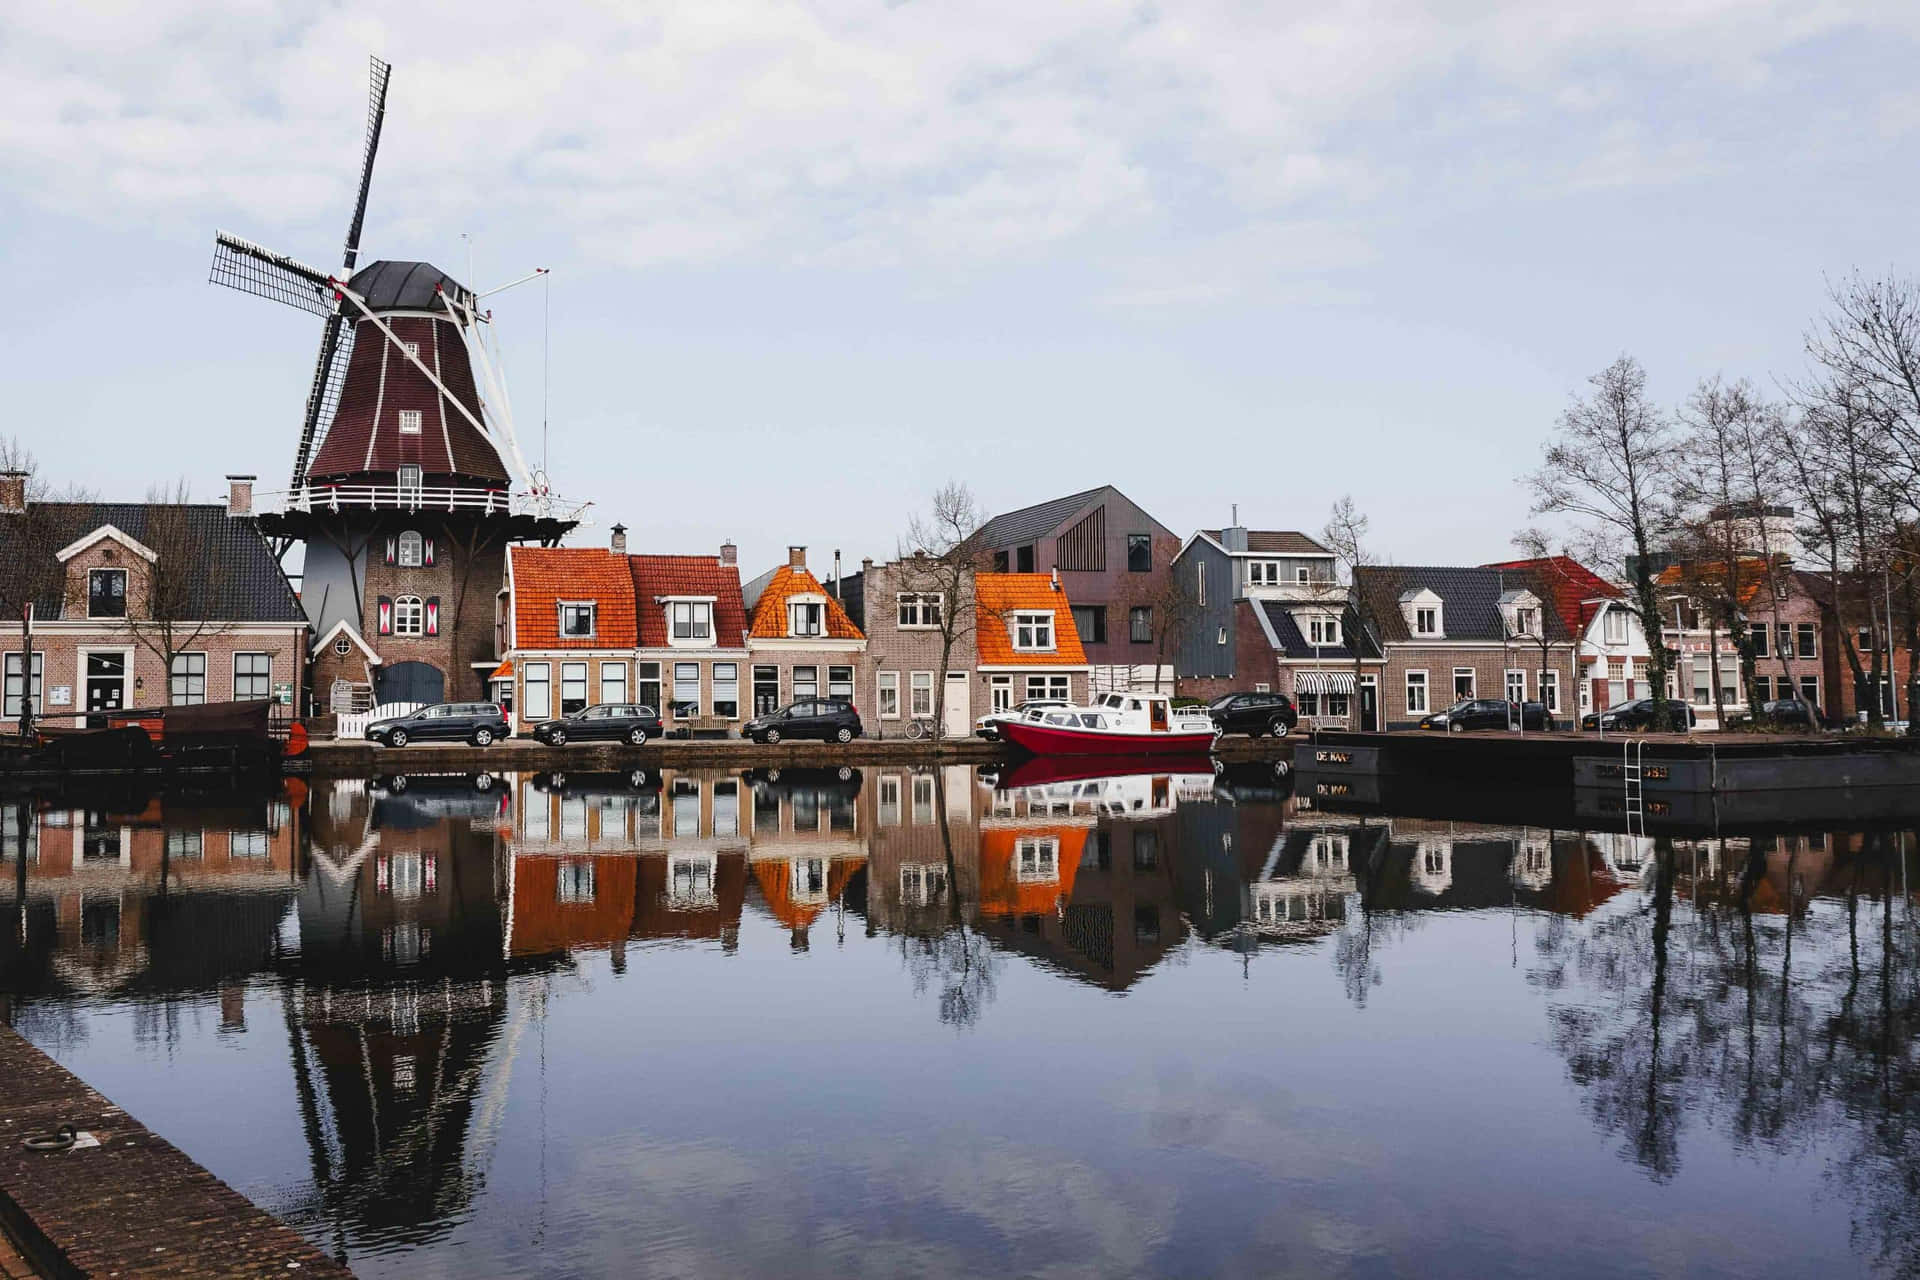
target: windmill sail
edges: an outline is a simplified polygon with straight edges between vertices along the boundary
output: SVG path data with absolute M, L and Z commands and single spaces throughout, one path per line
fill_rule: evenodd
M 308 463 L 314 452 L 324 440 L 335 416 L 354 344 L 357 326 L 346 323 L 343 316 L 337 314 L 328 318 L 324 328 L 321 346 L 303 420 L 303 426 L 290 486 L 297 490 L 306 483 Z
M 345 245 L 344 265 L 349 276 L 356 264 L 375 158 L 383 125 L 387 88 L 391 66 L 376 56 L 370 58 L 370 89 L 368 123 L 358 194 Z
M 338 300 L 330 278 L 326 272 L 223 231 L 216 233 L 216 243 L 209 280 L 242 292 L 276 301 L 327 318 L 337 313 Z

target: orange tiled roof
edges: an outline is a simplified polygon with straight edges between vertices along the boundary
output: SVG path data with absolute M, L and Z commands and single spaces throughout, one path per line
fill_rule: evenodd
M 753 638 L 768 639 L 787 638 L 786 602 L 795 594 L 815 594 L 825 597 L 826 637 L 837 639 L 865 639 L 863 632 L 851 622 L 840 603 L 829 594 L 809 570 L 786 565 L 776 570 L 762 592 L 756 605 L 750 630 Z
M 722 564 L 716 556 L 657 555 L 634 555 L 627 557 L 631 568 L 631 591 L 639 612 L 639 644 L 645 648 L 665 648 L 668 644 L 665 607 L 654 603 L 659 596 L 714 596 L 714 648 L 743 648 L 747 624 L 737 566 Z
M 1724 561 L 1683 566 L 1670 566 L 1657 576 L 1656 585 L 1662 587 L 1677 587 L 1683 585 L 1690 575 L 1696 581 L 1719 584 L 1726 573 Z M 1751 604 L 1754 598 L 1767 585 L 1767 561 L 1757 557 L 1742 557 L 1737 563 L 1738 602 L 1743 608 Z
M 633 581 L 621 555 L 604 548 L 559 548 L 516 546 L 511 547 L 515 646 L 522 649 L 625 648 L 636 644 Z M 561 638 L 557 605 L 560 600 L 597 602 L 596 635 L 592 638 Z
M 1083 666 L 1088 662 L 1064 590 L 1055 588 L 1050 574 L 1014 574 L 976 574 L 975 587 L 978 614 L 977 639 L 981 666 Z M 1013 613 L 1021 611 L 1047 611 L 1053 614 L 1055 648 L 1050 652 L 1015 651 L 1013 639 Z

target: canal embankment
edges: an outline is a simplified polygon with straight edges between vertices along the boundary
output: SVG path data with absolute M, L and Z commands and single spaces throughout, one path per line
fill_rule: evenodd
M 0 1222 L 34 1272 L 51 1280 L 85 1277 L 232 1277 L 301 1276 L 346 1279 L 351 1273 L 14 1032 L 0 1025 Z M 70 1126 L 77 1137 L 72 1143 L 44 1140 Z

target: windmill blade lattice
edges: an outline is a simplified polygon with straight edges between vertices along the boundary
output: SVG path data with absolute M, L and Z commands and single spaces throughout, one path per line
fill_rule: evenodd
M 225 232 L 217 232 L 209 281 L 249 294 L 282 303 L 321 317 L 337 315 L 338 301 L 328 273 Z
M 310 390 L 291 480 L 291 489 L 300 489 L 305 485 L 308 461 L 324 441 L 336 413 L 355 340 L 356 326 L 345 323 L 343 316 L 337 314 L 329 317 L 323 331 L 322 342 Z

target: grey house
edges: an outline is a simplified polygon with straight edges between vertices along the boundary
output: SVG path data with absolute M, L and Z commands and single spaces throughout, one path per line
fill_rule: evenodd
M 1182 629 L 1175 659 L 1183 693 L 1205 696 L 1259 684 L 1292 693 L 1291 682 L 1277 671 L 1275 658 L 1308 661 L 1331 658 L 1345 649 L 1347 594 L 1336 578 L 1334 552 L 1302 532 L 1286 530 L 1255 530 L 1238 527 L 1197 530 L 1174 557 L 1173 574 L 1192 607 L 1192 622 Z

